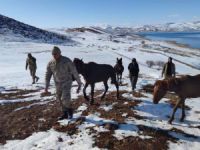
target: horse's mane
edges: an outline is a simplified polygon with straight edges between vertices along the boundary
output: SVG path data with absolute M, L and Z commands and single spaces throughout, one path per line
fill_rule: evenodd
M 184 80 L 188 80 L 188 79 L 193 77 L 189 75 L 183 75 L 185 76 L 175 77 L 177 78 L 173 77 L 168 79 L 160 80 L 159 80 L 155 82 L 155 86 L 163 87 L 165 89 L 169 89 L 167 90 L 174 89 L 180 86 L 180 85 Z
M 98 64 L 95 62 L 89 62 L 86 64 L 96 64 L 94 65 Z

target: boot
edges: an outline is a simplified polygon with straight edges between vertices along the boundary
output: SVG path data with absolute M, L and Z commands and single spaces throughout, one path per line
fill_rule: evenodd
M 36 82 L 38 82 L 39 78 L 40 77 L 36 77 Z
M 70 108 L 68 110 L 68 115 L 69 115 L 68 119 L 72 119 L 73 117 L 73 110 L 74 109 Z
M 59 119 L 59 120 L 68 119 L 68 111 L 67 110 L 63 112 L 63 114 Z
M 32 84 L 35 84 L 35 78 L 33 78 Z

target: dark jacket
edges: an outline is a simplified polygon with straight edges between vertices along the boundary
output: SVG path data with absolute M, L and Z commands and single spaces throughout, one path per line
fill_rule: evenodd
M 129 73 L 130 75 L 134 76 L 138 76 L 139 71 L 139 67 L 137 62 L 131 62 L 128 67 Z
M 175 65 L 176 64 L 167 62 L 164 66 L 162 71 L 162 75 L 164 75 L 164 78 L 173 77 L 174 76 L 175 78 Z

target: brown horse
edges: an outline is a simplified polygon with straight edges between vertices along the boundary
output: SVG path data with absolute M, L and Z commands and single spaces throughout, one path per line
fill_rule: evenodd
M 184 121 L 185 115 L 185 99 L 188 98 L 195 98 L 200 97 L 200 73 L 199 75 L 193 76 L 186 75 L 179 78 L 171 78 L 167 80 L 160 80 L 156 81 L 155 86 L 154 84 L 153 99 L 154 104 L 158 104 L 159 101 L 163 98 L 167 91 L 171 91 L 176 93 L 179 97 L 180 98 L 177 102 L 173 110 L 172 116 L 171 117 L 168 122 L 171 124 L 174 119 L 174 116 L 178 106 L 179 105 L 181 104 L 182 111 L 182 115 L 180 119 L 180 121 Z
M 122 76 L 124 69 L 124 67 L 122 63 L 122 58 L 118 59 L 117 57 L 117 62 L 115 66 L 114 67 L 117 77 L 117 82 L 120 84 L 122 84 Z

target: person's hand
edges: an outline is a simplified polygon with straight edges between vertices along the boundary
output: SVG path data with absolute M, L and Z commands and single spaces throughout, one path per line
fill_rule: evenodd
M 78 94 L 80 91 L 81 87 L 83 83 L 82 82 L 78 84 L 78 87 L 76 93 Z

